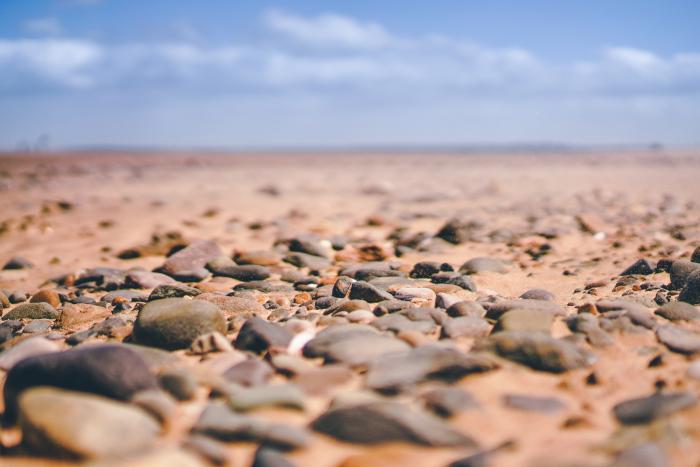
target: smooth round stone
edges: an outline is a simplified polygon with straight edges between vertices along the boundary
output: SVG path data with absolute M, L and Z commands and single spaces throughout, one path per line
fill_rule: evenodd
M 225 334 L 227 329 L 226 321 L 222 313 L 216 305 L 202 300 L 191 300 L 183 298 L 168 298 L 147 303 L 140 312 L 134 326 L 134 335 L 138 343 L 170 350 L 188 348 L 198 336 L 216 331 Z
M 413 287 L 404 287 L 399 289 L 395 293 L 395 298 L 399 300 L 409 301 L 417 299 L 427 302 L 431 305 L 435 303 L 436 293 L 432 290 L 427 288 Z
M 183 401 L 191 400 L 195 397 L 198 386 L 197 380 L 190 372 L 183 368 L 174 368 L 172 369 L 167 369 L 158 376 L 159 384 L 162 388 L 178 400 Z
M 31 298 L 29 303 L 47 303 L 51 305 L 56 308 L 60 307 L 61 303 L 61 299 L 59 293 L 55 290 L 47 289 L 43 289 L 34 294 Z
M 549 335 L 553 321 L 553 315 L 551 312 L 537 309 L 513 309 L 500 316 L 493 330 L 494 333 L 498 332 L 507 331 L 541 332 Z
M 649 423 L 659 418 L 670 415 L 675 412 L 687 409 L 697 404 L 697 398 L 694 394 L 687 392 L 679 392 L 675 393 L 659 393 L 646 397 L 627 400 L 620 403 L 613 407 L 613 411 L 616 418 L 622 423 L 627 425 L 642 424 Z
M 43 337 L 33 337 L 24 340 L 6 350 L 0 354 L 0 369 L 7 371 L 22 359 L 36 355 L 59 351 L 59 348 L 57 344 Z
M 2 316 L 2 320 L 29 319 L 56 319 L 60 313 L 49 303 L 41 302 L 39 303 L 30 303 L 20 304 Z
M 543 300 L 550 301 L 555 301 L 554 295 L 550 292 L 546 290 L 537 288 L 533 288 L 528 290 L 521 295 L 520 298 L 525 299 Z
M 286 349 L 293 337 L 292 333 L 284 327 L 278 324 L 270 322 L 258 317 L 253 317 L 245 322 L 239 332 L 235 342 L 236 349 L 248 350 L 257 353 L 261 353 L 270 348 L 279 348 Z
M 446 310 L 447 315 L 452 317 L 469 316 L 477 317 L 481 318 L 486 314 L 486 310 L 478 302 L 468 301 L 460 301 L 448 307 Z
M 463 316 L 446 320 L 442 325 L 440 338 L 454 338 L 465 337 L 476 338 L 488 335 L 491 328 L 490 324 L 482 318 L 474 316 Z
M 671 284 L 674 289 L 680 289 L 684 287 L 689 276 L 693 272 L 700 269 L 700 264 L 685 260 L 677 260 L 672 263 L 670 270 L 670 276 Z
M 462 389 L 455 387 L 446 387 L 442 388 L 437 388 L 423 394 L 422 398 L 427 408 L 436 414 L 442 417 L 450 417 L 469 408 L 475 408 L 479 406 L 478 402 L 474 398 L 470 393 Z
M 96 459 L 113 457 L 136 453 L 148 449 L 155 444 L 160 428 L 155 419 L 136 407 L 96 396 L 51 388 L 41 387 L 26 391 L 19 400 L 19 417 L 23 435 L 23 444 L 30 452 L 44 456 L 55 456 L 61 458 Z
M 687 354 L 692 354 L 700 352 L 700 334 L 694 332 L 690 330 L 674 325 L 659 326 L 656 331 L 658 340 L 668 347 L 671 350 L 675 352 Z
M 691 321 L 700 319 L 700 310 L 694 306 L 684 302 L 671 302 L 662 306 L 654 312 L 655 314 L 671 321 Z
M 260 386 L 266 384 L 273 375 L 275 370 L 266 362 L 255 358 L 251 358 L 234 365 L 222 375 L 229 381 L 244 386 Z
M 678 297 L 679 301 L 688 303 L 694 305 L 700 304 L 700 269 L 697 269 L 688 275 L 686 282 Z
M 504 274 L 508 271 L 506 264 L 501 260 L 497 258 L 485 257 L 476 257 L 467 261 L 460 267 L 459 271 L 460 273 L 470 275 L 485 272 L 492 272 Z
M 28 357 L 16 363 L 7 374 L 4 388 L 5 414 L 10 420 L 14 420 L 17 399 L 23 391 L 36 386 L 52 386 L 68 390 L 92 393 L 123 401 L 129 400 L 136 392 L 156 388 L 156 380 L 143 359 L 135 352 L 126 346 L 118 344 L 100 344 L 80 347 L 60 352 L 45 353 Z

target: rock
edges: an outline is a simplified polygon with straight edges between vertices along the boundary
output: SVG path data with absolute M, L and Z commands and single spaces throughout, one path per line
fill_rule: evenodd
M 459 350 L 432 344 L 377 357 L 370 362 L 366 377 L 366 386 L 377 391 L 393 393 L 403 390 L 423 381 L 432 380 L 456 381 L 469 374 L 488 371 L 498 368 L 498 363 L 487 355 L 467 354 Z
M 633 275 L 646 275 L 653 274 L 655 270 L 655 265 L 646 259 L 640 259 L 620 273 L 620 276 Z
M 234 344 L 237 349 L 247 350 L 258 353 L 264 352 L 271 348 L 279 348 L 286 349 L 292 339 L 293 334 L 285 328 L 275 323 L 269 322 L 258 317 L 253 317 L 245 322 L 239 332 Z
M 59 351 L 59 348 L 57 344 L 43 337 L 38 336 L 23 340 L 10 348 L 0 353 L 0 369 L 7 371 L 18 362 L 25 358 L 37 355 Z
M 62 458 L 85 459 L 96 459 L 123 456 L 151 448 L 156 442 L 160 428 L 155 420 L 137 408 L 101 397 L 51 388 L 43 387 L 31 389 L 23 393 L 19 401 L 19 417 L 23 435 L 22 443 L 30 452 L 43 456 L 54 456 Z
M 349 294 L 349 298 L 363 300 L 370 303 L 375 303 L 387 300 L 393 300 L 394 297 L 388 293 L 367 282 L 361 281 L 357 281 L 352 284 Z
M 22 334 L 29 334 L 44 333 L 48 332 L 54 320 L 46 319 L 34 319 L 25 326 L 22 330 Z
M 695 406 L 697 403 L 697 398 L 694 394 L 687 392 L 678 392 L 674 393 L 657 393 L 650 396 L 623 401 L 613 407 L 613 413 L 620 423 L 627 425 L 644 424 L 649 423 L 659 418 L 665 417 L 679 411 Z
M 142 409 L 155 418 L 163 425 L 170 425 L 177 414 L 178 410 L 177 401 L 170 395 L 164 391 L 156 389 L 141 391 L 135 394 L 130 401 L 133 404 Z
M 4 391 L 6 414 L 10 421 L 14 419 L 17 399 L 22 391 L 35 386 L 53 386 L 68 390 L 92 393 L 123 401 L 129 400 L 136 392 L 156 388 L 156 380 L 144 361 L 133 351 L 123 345 L 113 344 L 98 344 L 64 351 L 31 356 L 16 363 L 7 374 Z
M 435 236 L 453 244 L 460 244 L 474 239 L 475 233 L 482 228 L 482 224 L 480 222 L 471 220 L 467 221 L 454 218 L 448 221 L 436 234 Z
M 278 385 L 268 385 L 249 388 L 233 387 L 226 391 L 226 395 L 228 404 L 231 408 L 237 411 L 243 411 L 252 410 L 265 407 L 280 407 L 294 409 L 304 410 L 305 406 L 305 399 L 304 394 L 295 384 L 280 384 Z
M 49 303 L 40 302 L 42 303 L 30 303 L 20 304 L 3 315 L 2 320 L 33 319 L 56 319 L 60 313 Z
M 550 413 L 557 412 L 564 409 L 565 405 L 558 399 L 550 397 L 540 397 L 517 394 L 507 394 L 502 397 L 505 406 L 519 410 Z
M 311 270 L 324 270 L 331 266 L 331 262 L 326 258 L 299 252 L 295 252 L 285 255 L 284 262 L 291 264 L 299 268 L 307 268 Z
M 336 388 L 335 387 L 351 382 L 355 377 L 355 373 L 349 368 L 342 365 L 324 365 L 322 367 L 304 371 L 294 377 L 293 382 L 299 386 L 306 393 L 312 395 L 322 395 L 333 392 Z
M 212 303 L 218 307 L 226 316 L 232 316 L 249 313 L 257 315 L 267 315 L 268 311 L 259 303 L 255 299 L 233 296 L 227 296 L 214 293 L 203 293 L 195 297 L 195 300 L 201 300 Z
M 682 302 L 686 302 L 690 304 L 696 305 L 700 304 L 700 269 L 696 270 L 687 276 L 686 282 L 677 299 Z
M 692 354 L 700 352 L 700 335 L 690 330 L 673 325 L 666 325 L 657 327 L 656 333 L 658 340 L 665 345 L 672 351 L 685 354 Z
M 506 273 L 508 269 L 505 263 L 501 259 L 486 257 L 477 257 L 469 260 L 462 264 L 459 270 L 460 273 L 468 275 L 478 274 L 484 272 L 493 272 L 502 274 Z
M 700 319 L 700 311 L 694 306 L 684 302 L 670 302 L 663 305 L 655 311 L 655 314 L 671 321 L 692 321 Z
M 427 408 L 436 414 L 442 417 L 451 417 L 456 414 L 465 410 L 479 407 L 478 403 L 470 393 L 455 387 L 445 387 L 431 390 L 422 395 L 422 399 Z
M 148 301 L 153 301 L 168 298 L 191 297 L 197 296 L 202 292 L 198 289 L 182 284 L 161 284 L 154 288 L 148 298 Z
M 323 244 L 321 240 L 314 235 L 302 235 L 297 237 L 293 238 L 288 241 L 288 245 L 289 251 L 302 253 L 324 258 L 329 257 L 331 253 L 329 246 Z
M 409 274 L 409 277 L 418 279 L 423 278 L 430 278 L 434 275 L 442 271 L 442 264 L 438 262 L 432 261 L 423 261 L 415 264 Z
M 338 340 L 330 344 L 321 355 L 327 363 L 343 363 L 355 367 L 363 366 L 373 359 L 378 356 L 408 349 L 410 347 L 404 341 L 383 335 L 377 334 L 373 335 L 365 334 L 367 335 L 349 336 L 339 336 Z M 306 349 L 309 344 L 313 344 L 314 338 L 304 348 L 306 353 Z
M 208 263 L 207 268 L 216 276 L 227 277 L 246 282 L 264 280 L 270 277 L 270 273 L 268 267 L 257 265 L 238 265 L 228 258 L 226 258 L 231 264 L 224 265 L 219 262 L 212 262 Z
M 158 377 L 159 385 L 167 392 L 180 401 L 186 401 L 191 400 L 195 397 L 198 386 L 197 380 L 190 372 L 183 368 L 170 368 L 160 373 Z
M 111 317 L 112 313 L 103 307 L 86 304 L 65 304 L 56 322 L 62 329 L 73 331 L 83 329 L 97 321 L 106 319 Z
M 251 467 L 294 467 L 294 464 L 285 458 L 281 453 L 276 450 L 262 447 L 261 447 L 256 450 Z
M 253 441 L 269 447 L 273 447 L 284 450 L 303 448 L 310 443 L 311 437 L 307 430 L 289 425 L 278 424 L 259 418 L 255 418 L 237 414 L 224 405 L 220 404 L 209 404 L 191 430 L 195 433 L 204 434 L 223 441 Z
M 274 374 L 274 370 L 267 362 L 253 358 L 249 358 L 235 365 L 222 375 L 229 381 L 246 387 L 253 386 L 260 386 L 266 384 Z
M 534 309 L 548 312 L 555 316 L 565 315 L 565 311 L 557 304 L 553 302 L 544 300 L 524 299 L 518 299 L 514 300 L 502 300 L 482 304 L 487 311 L 486 316 L 487 318 L 495 320 L 499 319 L 501 315 L 509 311 L 517 309 L 527 309 L 532 310 Z
M 592 356 L 572 343 L 564 340 L 559 340 L 543 334 L 537 333 L 532 334 L 524 332 L 500 332 L 491 336 L 487 339 L 475 345 L 475 350 L 493 351 L 502 357 L 530 367 L 537 370 L 559 373 L 587 366 L 592 362 Z
M 117 290 L 104 295 L 100 300 L 106 303 L 113 303 L 114 300 L 118 298 L 127 300 L 129 302 L 144 302 L 148 300 L 148 295 L 142 291 L 136 290 Z M 171 280 L 168 276 L 164 276 Z
M 314 430 L 346 442 L 362 444 L 376 444 L 388 442 L 403 442 L 428 446 L 457 446 L 465 448 L 475 447 L 476 443 L 473 439 L 453 429 L 439 420 L 421 412 L 413 411 L 406 406 L 393 402 L 375 402 L 356 406 L 333 409 L 326 412 L 313 421 L 311 425 Z
M 184 441 L 183 446 L 187 449 L 194 452 L 205 459 L 211 464 L 218 466 L 223 466 L 231 464 L 231 454 L 229 451 L 227 446 L 209 437 L 200 435 L 192 435 Z
M 651 442 L 645 442 L 629 448 L 620 452 L 610 467 L 667 467 L 670 465 L 666 455 L 661 447 L 657 443 Z
M 190 347 L 191 354 L 201 355 L 213 352 L 228 352 L 233 350 L 233 346 L 225 336 L 218 332 L 212 332 L 198 336 L 192 343 Z
M 335 282 L 332 291 L 332 296 L 339 298 L 345 298 L 349 294 L 352 284 L 354 280 L 348 277 L 344 276 L 340 276 Z
M 681 289 L 685 286 L 688 276 L 693 272 L 700 269 L 700 264 L 694 262 L 683 260 L 676 260 L 671 264 L 670 272 L 671 286 L 675 289 Z
M 234 258 L 235 262 L 240 265 L 246 265 L 250 264 L 264 266 L 276 266 L 280 264 L 282 260 L 282 258 L 280 254 L 272 250 L 259 250 L 261 251 L 237 252 L 235 253 Z
M 188 278 L 192 276 L 199 277 L 199 273 L 205 266 L 209 262 L 223 255 L 223 253 L 217 244 L 212 241 L 206 240 L 202 240 L 194 242 L 167 258 L 162 267 L 164 273 L 173 277 L 180 278 Z
M 537 332 L 544 333 L 549 335 L 553 321 L 553 314 L 548 311 L 537 309 L 513 309 L 501 315 L 493 329 L 493 333 L 508 331 Z
M 550 292 L 544 289 L 534 288 L 535 289 L 530 289 L 522 294 L 519 298 L 529 300 L 555 301 L 554 295 Z
M 159 286 L 160 285 L 172 285 L 178 283 L 174 279 L 167 275 L 160 273 L 135 269 L 136 270 L 131 270 L 126 274 L 125 285 L 130 288 L 145 289 L 151 289 Z
M 435 323 L 432 319 L 426 320 L 418 320 L 414 321 L 409 319 L 405 316 L 398 313 L 394 313 L 380 317 L 371 322 L 371 326 L 384 331 L 388 330 L 397 333 L 405 331 L 411 331 L 426 334 L 430 333 L 436 329 Z
M 431 281 L 436 284 L 448 284 L 457 286 L 461 288 L 476 293 L 477 287 L 473 280 L 467 275 L 462 274 L 458 272 L 440 272 L 431 276 Z
M 5 270 L 13 270 L 28 269 L 33 267 L 33 265 L 30 261 L 23 257 L 15 256 L 8 260 L 4 265 L 2 269 Z
M 446 320 L 442 325 L 440 339 L 451 338 L 467 337 L 474 338 L 479 338 L 488 335 L 491 329 L 491 325 L 487 321 L 482 318 L 474 316 L 463 316 Z
M 453 317 L 469 316 L 481 318 L 486 314 L 486 310 L 479 303 L 471 301 L 460 301 L 448 307 L 446 310 L 447 315 Z
M 147 303 L 139 313 L 134 326 L 134 336 L 139 343 L 169 350 L 188 348 L 198 336 L 212 332 L 225 333 L 227 328 L 224 317 L 220 310 L 214 305 L 205 301 L 180 298 L 168 298 Z
M 47 289 L 43 289 L 34 294 L 30 299 L 30 303 L 47 303 L 56 308 L 61 307 L 61 299 L 59 293 L 55 290 Z
M 572 332 L 581 333 L 585 335 L 588 342 L 595 347 L 605 347 L 613 344 L 614 342 L 610 335 L 601 328 L 597 317 L 588 313 L 578 313 L 580 314 L 569 317 L 566 321 L 567 325 Z

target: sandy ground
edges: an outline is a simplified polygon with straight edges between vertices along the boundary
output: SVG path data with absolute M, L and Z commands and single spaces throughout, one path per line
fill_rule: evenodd
M 33 292 L 52 277 L 94 266 L 155 268 L 163 262 L 162 255 L 121 261 L 115 253 L 148 242 L 152 235 L 176 230 L 188 239 L 213 239 L 227 252 L 269 249 L 277 238 L 289 233 L 314 231 L 325 237 L 339 234 L 383 245 L 396 227 L 433 234 L 452 216 L 482 220 L 485 234 L 501 231 L 502 235 L 425 252 L 411 251 L 398 259 L 408 267 L 421 260 L 445 261 L 456 266 L 475 256 L 496 256 L 513 262 L 510 273 L 475 275 L 479 291 L 514 298 L 534 286 L 552 291 L 558 303 L 574 314 L 578 305 L 623 292 L 613 290 L 617 274 L 638 259 L 687 258 L 700 241 L 700 151 L 537 155 L 349 154 L 308 155 L 298 154 L 73 154 L 51 155 L 6 154 L 0 157 L 0 264 L 16 254 L 33 262 L 34 269 L 0 272 L 0 288 Z M 481 409 L 465 411 L 448 422 L 474 437 L 486 448 L 511 440 L 515 445 L 492 458 L 493 465 L 607 465 L 619 449 L 644 439 L 659 439 L 674 466 L 696 465 L 700 459 L 699 406 L 649 427 L 623 430 L 612 415 L 611 407 L 624 399 L 650 394 L 661 379 L 667 387 L 699 393 L 700 382 L 684 376 L 691 359 L 665 350 L 651 332 L 617 335 L 613 347 L 595 350 L 599 360 L 590 368 L 559 374 L 536 372 L 513 363 L 497 371 L 465 378 L 459 383 L 481 403 Z M 311 447 L 288 455 L 299 466 L 337 466 L 351 455 L 368 453 L 375 464 L 360 458 L 346 465 L 410 465 L 442 466 L 470 452 L 461 450 L 421 448 L 405 445 L 372 448 L 338 442 L 319 434 Z M 501 396 L 513 392 L 560 398 L 567 408 L 555 414 L 519 411 L 503 406 Z M 265 415 L 301 425 L 324 410 L 328 399 L 319 398 L 305 414 L 271 411 Z M 508 237 L 507 232 L 521 232 L 538 220 L 562 232 L 555 238 L 521 234 Z M 580 228 L 576 215 L 592 215 L 605 235 L 595 235 Z M 247 465 L 253 445 L 231 445 L 236 465 Z M 551 250 L 537 260 L 526 251 L 547 244 Z M 580 293 L 585 285 L 602 279 L 605 283 L 590 293 Z M 648 362 L 658 354 L 664 354 L 664 365 L 648 369 Z M 669 283 L 667 272 L 650 275 L 648 280 Z M 556 322 L 554 336 L 570 333 L 563 322 Z M 586 377 L 594 371 L 601 384 L 586 385 Z

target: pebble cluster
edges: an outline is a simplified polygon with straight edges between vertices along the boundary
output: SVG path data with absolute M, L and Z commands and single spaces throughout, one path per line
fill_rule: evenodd
M 308 230 L 289 234 L 281 228 L 267 248 L 226 251 L 214 238 L 192 238 L 175 232 L 111 253 L 124 267 L 99 266 L 69 270 L 34 289 L 6 288 L 0 291 L 0 376 L 3 398 L 2 458 L 20 465 L 43 465 L 51 459 L 95 465 L 163 466 L 250 465 L 257 467 L 303 466 L 444 465 L 455 467 L 498 465 L 567 465 L 662 466 L 687 454 L 697 461 L 700 451 L 698 390 L 700 382 L 700 278 L 700 212 L 696 204 L 676 205 L 667 199 L 636 218 L 636 232 L 612 227 L 583 204 L 564 218 L 561 212 L 542 214 L 507 229 L 489 229 L 488 218 L 444 217 L 432 232 L 410 228 L 416 217 L 388 230 L 385 218 L 372 215 L 361 228 L 386 229 L 382 237 Z M 627 255 L 616 273 L 581 283 L 577 278 L 588 267 L 594 267 L 635 234 L 651 245 Z M 536 273 L 541 265 L 579 285 L 565 293 L 543 285 L 513 292 L 501 285 Z M 573 259 L 556 257 L 558 245 L 574 237 L 600 244 L 599 256 Z M 575 459 L 528 443 L 528 430 L 548 432 L 541 443 L 571 447 Z M 3 274 L 34 271 L 32 262 L 18 256 L 5 258 Z M 499 246 L 500 254 L 464 255 L 465 246 L 479 252 L 479 245 Z M 625 385 L 625 376 L 647 382 L 631 388 Z M 160 263 L 150 269 L 137 264 L 145 257 Z M 624 209 L 625 203 L 608 200 L 608 208 Z M 659 231 L 667 232 L 666 244 L 653 237 Z M 250 223 L 251 232 L 267 227 Z

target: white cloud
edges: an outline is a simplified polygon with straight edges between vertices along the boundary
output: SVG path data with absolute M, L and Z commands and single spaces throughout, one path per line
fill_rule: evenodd
M 373 48 L 385 46 L 392 42 L 392 37 L 386 32 L 382 26 L 372 22 L 360 22 L 348 17 L 331 13 L 323 14 L 313 18 L 307 18 L 290 14 L 281 10 L 275 9 L 266 11 L 264 18 L 265 25 L 273 30 L 306 44 L 318 47 L 332 47 Z
M 24 24 L 24 28 L 28 33 L 43 35 L 54 35 L 62 33 L 62 27 L 58 19 L 51 17 L 46 18 L 36 18 L 28 20 Z

